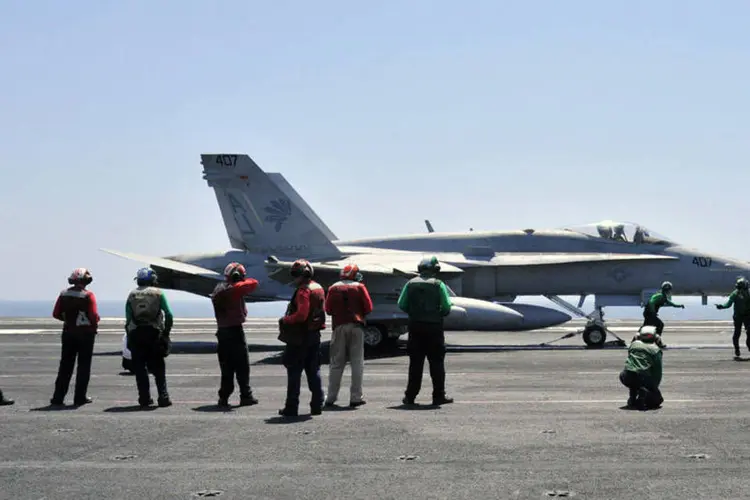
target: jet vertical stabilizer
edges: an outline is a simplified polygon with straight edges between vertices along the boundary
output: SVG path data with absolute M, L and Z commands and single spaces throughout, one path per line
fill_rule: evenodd
M 202 154 L 203 176 L 209 186 L 214 189 L 231 245 L 235 248 L 265 255 L 274 255 L 298 258 L 319 259 L 339 258 L 341 253 L 329 237 L 330 231 L 324 232 L 298 204 L 268 177 L 247 154 Z
M 297 192 L 281 173 L 267 173 L 266 174 L 279 189 L 281 189 L 290 200 L 292 204 L 297 206 L 299 210 L 303 212 L 331 241 L 336 241 L 338 238 L 322 220 L 309 205 Z

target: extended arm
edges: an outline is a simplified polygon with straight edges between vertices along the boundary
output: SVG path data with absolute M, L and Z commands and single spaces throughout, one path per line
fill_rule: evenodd
M 665 296 L 664 298 L 665 304 L 666 305 L 677 308 L 684 308 L 684 305 L 675 303 L 671 301 L 671 299 Z
M 232 293 L 236 296 L 243 296 L 247 295 L 251 293 L 256 289 L 258 285 L 258 281 L 252 278 L 247 278 L 242 281 L 232 284 Z
M 737 291 L 733 291 L 729 296 L 727 301 L 723 304 L 718 304 L 715 306 L 719 309 L 725 309 L 731 307 L 734 303 L 737 293 Z

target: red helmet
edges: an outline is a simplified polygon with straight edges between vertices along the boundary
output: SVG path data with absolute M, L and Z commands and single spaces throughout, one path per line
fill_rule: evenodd
M 86 268 L 76 268 L 71 273 L 68 278 L 68 283 L 72 285 L 73 284 L 78 284 L 86 286 L 91 283 L 93 279 L 90 271 Z
M 310 278 L 314 275 L 314 271 L 312 266 L 307 260 L 301 259 L 294 262 L 290 270 L 291 276 L 295 278 L 301 277 Z
M 239 280 L 244 279 L 246 275 L 246 271 L 245 267 L 241 264 L 237 262 L 232 262 L 225 267 L 224 271 L 224 275 L 227 280 Z
M 355 264 L 349 264 L 342 269 L 340 273 L 340 278 L 346 280 L 356 280 L 359 270 L 358 266 Z

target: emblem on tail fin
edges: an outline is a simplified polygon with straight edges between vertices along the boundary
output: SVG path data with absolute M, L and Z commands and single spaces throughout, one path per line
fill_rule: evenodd
M 288 199 L 280 198 L 271 202 L 270 205 L 265 207 L 264 211 L 268 214 L 265 218 L 266 222 L 275 222 L 275 231 L 279 232 L 284 224 L 288 219 L 291 214 L 291 206 Z

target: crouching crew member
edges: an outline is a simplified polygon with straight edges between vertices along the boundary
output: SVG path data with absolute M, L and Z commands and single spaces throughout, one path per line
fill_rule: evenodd
M 432 404 L 437 405 L 452 403 L 454 399 L 445 397 L 445 342 L 443 326 L 443 318 L 449 315 L 452 305 L 447 288 L 443 282 L 435 277 L 440 270 L 440 264 L 435 256 L 423 259 L 418 266 L 419 276 L 408 281 L 402 290 L 398 302 L 398 307 L 408 315 L 408 336 L 407 349 L 409 356 L 409 370 L 407 386 L 403 403 L 409 405 L 413 404 L 421 388 L 425 357 L 428 359 L 433 387 Z
M 2 390 L 0 390 L 0 406 L 10 405 L 14 405 L 14 400 L 6 398 L 3 394 Z
M 285 314 L 279 321 L 279 340 L 286 344 L 283 354 L 283 362 L 287 372 L 288 380 L 285 406 L 279 411 L 279 415 L 293 417 L 298 415 L 299 401 L 302 371 L 305 373 L 311 395 L 310 406 L 312 416 L 321 414 L 324 398 L 320 373 L 320 331 L 325 328 L 325 314 L 324 310 L 325 294 L 323 287 L 312 279 L 314 272 L 312 265 L 307 260 L 296 260 L 291 268 L 290 273 L 294 280 L 296 288 Z
M 746 336 L 746 345 L 750 351 L 750 293 L 747 280 L 743 277 L 737 279 L 735 286 L 735 290 L 730 294 L 725 304 L 716 304 L 717 309 L 726 309 L 734 305 L 733 317 L 734 323 L 734 329 L 733 342 L 735 353 L 735 358 L 740 358 L 741 354 L 739 345 L 739 341 L 742 331 L 743 324 L 745 326 Z
M 250 371 L 248 347 L 243 325 L 247 317 L 247 309 L 245 301 L 245 296 L 253 292 L 258 286 L 258 280 L 246 277 L 246 270 L 244 266 L 236 262 L 231 262 L 224 270 L 225 282 L 218 284 L 211 295 L 214 312 L 217 323 L 217 334 L 218 344 L 217 355 L 221 372 L 218 406 L 226 408 L 230 406 L 228 400 L 234 390 L 234 380 L 236 376 L 240 398 L 239 402 L 240 406 L 248 406 L 257 404 L 258 400 L 253 396 L 249 381 Z
M 628 350 L 628 356 L 625 365 L 619 377 L 622 384 L 629 388 L 629 397 L 626 407 L 644 410 L 659 408 L 664 401 L 659 388 L 662 378 L 662 351 L 658 344 L 659 340 L 659 335 L 655 333 L 655 327 L 647 326 L 640 329 L 639 334 L 635 336 Z
M 659 319 L 658 314 L 659 309 L 663 306 L 669 306 L 684 309 L 684 305 L 671 302 L 671 294 L 673 286 L 670 282 L 666 281 L 662 283 L 660 291 L 652 295 L 645 307 L 643 312 L 644 322 L 642 326 L 652 326 L 656 328 L 656 334 L 661 335 L 665 324 Z
M 135 375 L 138 393 L 138 400 L 141 407 L 151 406 L 154 402 L 150 395 L 149 371 L 154 376 L 158 399 L 158 407 L 167 407 L 172 405 L 167 388 L 165 359 L 170 351 L 170 334 L 173 324 L 173 315 L 166 297 L 161 289 L 154 287 L 157 283 L 157 274 L 149 268 L 141 268 L 136 275 L 137 288 L 131 291 L 126 302 L 126 320 L 127 346 L 130 351 L 133 371 Z
M 91 273 L 85 268 L 76 268 L 68 278 L 68 283 L 72 286 L 60 293 L 55 304 L 52 315 L 56 319 L 63 321 L 61 357 L 53 396 L 51 400 L 52 405 L 63 405 L 69 386 L 76 360 L 78 362 L 74 395 L 74 406 L 80 406 L 92 402 L 87 393 L 91 370 L 93 351 L 100 318 L 94 293 L 85 288 L 93 281 Z
M 364 405 L 362 390 L 364 363 L 364 329 L 365 317 L 373 311 L 372 300 L 366 287 L 361 281 L 362 277 L 356 264 L 346 265 L 340 274 L 341 281 L 336 282 L 329 288 L 325 302 L 325 312 L 331 317 L 333 330 L 330 345 L 330 359 L 329 382 L 325 407 L 333 406 L 337 399 L 344 369 L 348 360 L 351 366 L 350 407 Z

